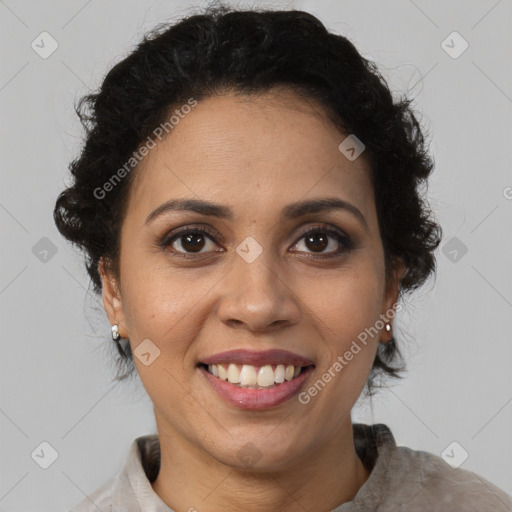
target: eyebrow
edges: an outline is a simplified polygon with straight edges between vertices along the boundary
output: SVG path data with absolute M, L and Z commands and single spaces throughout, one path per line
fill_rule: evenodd
M 281 214 L 284 219 L 291 220 L 310 214 L 335 210 L 344 210 L 350 213 L 358 219 L 367 230 L 368 225 L 364 216 L 358 208 L 352 204 L 344 200 L 337 198 L 323 198 L 321 199 L 305 200 L 285 206 L 282 210 Z M 146 219 L 145 224 L 168 212 L 175 211 L 188 211 L 197 213 L 203 215 L 216 217 L 222 219 L 232 220 L 234 216 L 232 211 L 229 207 L 206 201 L 194 199 L 176 199 L 165 202 L 150 213 Z

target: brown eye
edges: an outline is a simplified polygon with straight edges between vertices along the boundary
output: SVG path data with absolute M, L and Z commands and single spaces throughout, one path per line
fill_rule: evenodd
M 181 242 L 181 246 L 187 251 L 195 252 L 199 252 L 203 248 L 205 244 L 205 236 L 202 234 L 196 232 L 181 236 L 177 239 Z
M 300 246 L 302 244 L 305 249 L 296 249 L 292 252 L 304 252 L 310 254 L 314 257 L 330 257 L 339 255 L 350 250 L 353 246 L 351 239 L 344 233 L 340 230 L 327 226 L 321 227 L 311 228 L 304 232 L 299 240 L 294 247 Z
M 159 245 L 164 249 L 170 248 L 170 252 L 178 256 L 184 256 L 196 254 L 202 254 L 210 251 L 208 247 L 209 242 L 214 253 L 216 245 L 214 238 L 215 235 L 205 228 L 186 228 L 177 232 L 175 231 L 167 235 Z
M 323 233 L 319 232 L 308 234 L 305 238 L 305 243 L 308 249 L 312 250 L 316 252 L 322 252 L 328 246 L 329 242 L 329 237 Z

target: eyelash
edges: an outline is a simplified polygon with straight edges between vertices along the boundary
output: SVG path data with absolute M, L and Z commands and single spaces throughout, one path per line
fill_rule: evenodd
M 349 236 L 338 229 L 327 225 L 320 225 L 322 226 L 309 227 L 302 230 L 299 236 L 293 245 L 295 245 L 302 239 L 310 234 L 324 233 L 336 239 L 343 248 L 333 253 L 320 254 L 306 253 L 311 259 L 325 259 L 339 257 L 353 248 L 353 243 Z M 187 234 L 200 234 L 206 236 L 215 242 L 216 233 L 207 227 L 186 227 L 168 233 L 163 237 L 162 241 L 158 243 L 159 247 L 165 250 L 181 237 Z M 171 255 L 175 257 L 182 257 L 188 259 L 196 259 L 201 257 L 201 253 L 185 253 L 172 250 Z

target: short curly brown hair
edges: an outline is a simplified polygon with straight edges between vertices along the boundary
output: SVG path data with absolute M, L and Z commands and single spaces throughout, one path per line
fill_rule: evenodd
M 168 116 L 174 106 L 186 103 L 191 96 L 198 101 L 216 94 L 220 89 L 230 89 L 242 94 L 261 93 L 279 86 L 291 87 L 298 95 L 318 101 L 330 118 L 342 132 L 356 135 L 365 145 L 365 155 L 370 163 L 380 231 L 384 249 L 387 276 L 395 260 L 402 261 L 406 269 L 400 284 L 400 296 L 422 285 L 435 269 L 435 251 L 441 240 L 441 228 L 434 220 L 423 193 L 434 164 L 428 153 L 422 131 L 406 96 L 394 102 L 388 86 L 374 63 L 364 58 L 347 38 L 330 33 L 315 16 L 303 11 L 239 10 L 220 5 L 187 17 L 172 25 L 164 24 L 146 35 L 135 50 L 108 72 L 99 91 L 82 98 L 75 109 L 86 131 L 86 139 L 79 157 L 69 165 L 74 182 L 58 196 L 54 211 L 54 220 L 61 234 L 85 252 L 87 269 L 96 294 L 101 292 L 100 259 L 110 262 L 110 270 L 119 278 L 120 232 L 127 204 L 127 198 L 137 167 L 110 191 L 108 200 L 99 199 L 94 191 L 100 189 Z M 394 336 L 391 341 L 379 346 L 366 388 L 371 395 L 376 375 L 398 377 L 405 367 L 394 364 L 402 358 Z M 128 364 L 129 370 L 118 381 L 133 373 L 133 361 L 129 347 L 127 351 L 120 349 L 121 363 Z

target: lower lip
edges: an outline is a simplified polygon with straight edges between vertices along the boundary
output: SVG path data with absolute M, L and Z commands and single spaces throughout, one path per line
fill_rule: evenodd
M 233 406 L 243 409 L 249 409 L 258 410 L 271 408 L 279 405 L 290 399 L 298 393 L 313 370 L 314 366 L 309 366 L 297 377 L 268 389 L 247 389 L 237 387 L 228 382 L 218 378 L 207 371 L 204 367 L 200 366 L 199 370 L 205 377 L 207 381 L 220 396 Z

